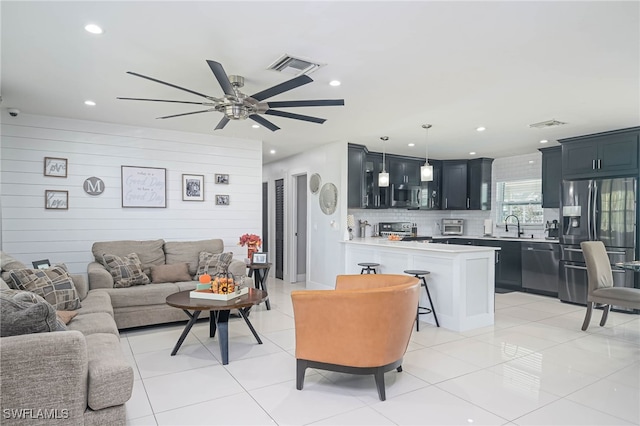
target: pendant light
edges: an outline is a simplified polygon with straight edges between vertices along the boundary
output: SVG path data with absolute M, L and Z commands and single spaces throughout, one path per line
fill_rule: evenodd
M 433 126 L 430 124 L 423 124 L 422 127 L 426 130 L 425 143 L 426 150 L 425 153 L 425 165 L 421 167 L 421 181 L 425 182 L 426 181 L 433 181 L 433 166 L 429 165 L 428 156 L 428 130 Z
M 385 161 L 385 146 L 384 142 L 386 142 L 389 138 L 386 136 L 384 136 L 380 138 L 383 142 L 383 168 L 381 173 L 379 173 L 378 178 L 378 186 L 381 187 L 388 187 L 389 185 L 389 173 L 386 172 Z

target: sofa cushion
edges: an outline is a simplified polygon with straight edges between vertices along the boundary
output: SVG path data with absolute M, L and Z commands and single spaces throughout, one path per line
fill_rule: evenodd
M 172 282 L 187 281 L 192 280 L 188 270 L 188 266 L 186 262 L 163 265 L 153 265 L 151 268 L 151 275 L 152 283 L 161 283 Z
M 1 278 L 10 286 L 12 286 L 12 281 L 10 277 L 9 271 L 13 269 L 26 269 L 27 267 L 25 264 L 17 260 L 3 251 L 0 251 L 0 262 Z
M 57 310 L 73 310 L 77 309 L 81 306 L 79 297 L 72 280 L 64 265 L 57 265 L 47 269 L 15 269 L 10 271 L 10 275 L 14 284 L 18 289 L 33 292 L 44 298 L 48 302 Z
M 201 252 L 199 256 L 199 262 L 196 277 L 197 278 L 206 273 L 213 275 L 219 274 L 227 272 L 229 265 L 233 258 L 233 253 L 231 252 L 215 254 L 208 252 Z
M 57 314 L 58 319 L 66 325 L 77 315 L 77 311 L 66 311 L 62 310 L 64 311 L 56 311 L 56 316 Z
M 119 337 L 119 333 L 113 317 L 107 313 L 98 312 L 89 314 L 78 315 L 68 324 L 67 328 L 70 330 L 76 330 L 82 332 L 85 336 L 98 333 L 104 333 L 113 334 Z
M 104 254 L 103 257 L 104 264 L 112 276 L 114 281 L 114 288 L 123 288 L 135 285 L 143 285 L 151 283 L 148 277 L 142 270 L 142 265 L 137 254 L 131 252 L 128 256 L 122 257 L 112 254 Z
M 111 299 L 109 295 L 106 291 L 100 290 L 92 290 L 82 302 L 82 307 L 77 311 L 79 315 L 101 312 L 106 313 L 113 317 L 113 308 L 111 303 Z
M 122 307 L 135 306 L 162 305 L 166 305 L 166 297 L 179 291 L 177 286 L 173 283 L 161 283 L 147 286 L 137 286 L 126 288 L 100 290 L 109 293 L 114 310 L 117 317 L 117 309 Z
M 164 245 L 164 250 L 167 264 L 171 264 L 185 262 L 189 265 L 189 272 L 192 276 L 196 275 L 199 259 L 199 254 L 204 251 L 216 254 L 223 252 L 224 248 L 223 240 L 219 239 L 209 239 L 207 240 L 181 242 L 166 242 Z
M 12 336 L 26 334 L 66 330 L 64 324 L 57 319 L 55 309 L 41 297 L 34 293 L 26 291 L 14 290 L 0 290 L 0 337 Z
M 111 334 L 96 333 L 86 337 L 87 345 L 88 369 L 88 384 L 87 405 L 93 410 L 101 410 L 105 408 L 124 404 L 130 399 L 133 386 L 133 370 L 130 364 L 123 355 L 119 338 Z
M 123 257 L 131 253 L 136 253 L 141 261 L 144 274 L 150 274 L 150 269 L 151 265 L 158 265 L 165 264 L 165 257 L 163 249 L 164 240 L 160 239 L 156 240 L 140 241 L 127 240 L 100 242 L 94 243 L 92 247 L 92 253 L 96 261 L 103 264 L 103 255 L 107 253 Z

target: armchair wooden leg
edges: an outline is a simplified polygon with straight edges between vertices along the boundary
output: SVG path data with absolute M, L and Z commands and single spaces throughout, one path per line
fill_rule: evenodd
M 303 389 L 305 374 L 306 369 L 308 365 L 307 361 L 298 359 L 297 362 L 296 389 L 297 387 L 298 391 Z
M 587 302 L 587 309 L 584 321 L 582 327 L 582 331 L 586 331 L 589 325 L 591 318 L 593 306 L 593 302 Z
M 380 401 L 385 401 L 386 399 L 386 395 L 384 377 L 384 371 L 382 368 L 378 368 L 374 374 L 375 381 Z
M 605 325 L 608 318 L 608 314 L 610 309 L 610 305 L 605 305 L 603 308 L 603 312 L 601 320 L 599 325 L 601 326 L 601 327 Z

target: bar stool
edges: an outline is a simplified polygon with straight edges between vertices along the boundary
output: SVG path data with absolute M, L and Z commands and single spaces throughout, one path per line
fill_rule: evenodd
M 380 264 L 378 263 L 372 263 L 364 262 L 362 263 L 357 263 L 359 264 L 357 265 L 362 267 L 360 275 L 361 274 L 369 274 L 374 273 L 372 274 L 377 274 L 376 267 L 380 266 Z
M 424 307 L 418 306 L 416 318 L 416 330 L 419 331 L 419 315 L 433 313 L 434 317 L 437 327 L 440 327 L 434 306 L 433 305 L 429 290 L 427 284 L 425 276 L 430 274 L 430 272 L 425 270 L 404 270 L 404 273 L 413 275 L 418 278 L 422 281 L 421 285 L 425 288 L 431 308 Z

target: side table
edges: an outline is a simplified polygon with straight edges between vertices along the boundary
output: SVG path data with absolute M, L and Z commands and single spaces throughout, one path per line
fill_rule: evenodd
M 254 277 L 254 286 L 256 289 L 260 289 L 267 292 L 267 282 L 268 276 L 272 263 L 256 264 L 258 263 L 251 263 L 246 266 L 249 270 L 247 277 Z M 268 297 L 265 301 L 265 303 L 268 311 L 271 309 Z

